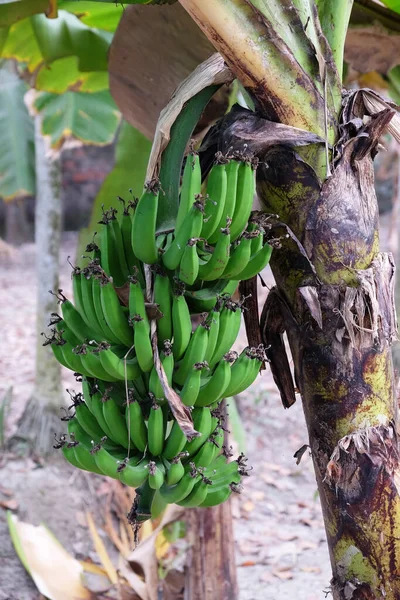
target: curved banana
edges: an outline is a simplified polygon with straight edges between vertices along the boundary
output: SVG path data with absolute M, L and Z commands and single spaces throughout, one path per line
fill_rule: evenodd
M 200 265 L 198 273 L 198 279 L 205 281 L 213 281 L 219 279 L 222 275 L 225 269 L 229 259 L 230 247 L 230 239 L 229 218 L 227 218 L 227 223 L 226 227 L 220 230 L 220 234 L 213 253 L 207 263 Z
M 156 321 L 158 343 L 159 347 L 162 347 L 165 340 L 172 340 L 172 291 L 171 284 L 169 279 L 160 267 L 156 271 L 154 281 L 154 301 L 158 306 L 163 316 Z
M 129 325 L 121 306 L 118 296 L 110 279 L 106 278 L 102 278 L 100 282 L 101 284 L 101 303 L 104 315 L 108 325 L 120 342 L 130 348 L 134 343 L 134 339 L 133 332 Z
M 155 401 L 150 409 L 148 421 L 148 451 L 154 456 L 158 456 L 162 454 L 165 436 L 165 423 L 163 410 Z
M 173 298 L 172 309 L 173 341 L 173 354 L 176 361 L 180 359 L 186 350 L 190 340 L 192 329 L 191 317 L 187 303 L 181 289 L 176 290 Z
M 231 363 L 234 360 L 233 353 L 227 353 L 217 365 L 213 373 L 204 385 L 200 387 L 200 389 L 196 399 L 195 406 L 208 406 L 220 399 L 222 399 L 231 379 Z
M 134 253 L 140 261 L 146 264 L 154 264 L 158 259 L 158 249 L 156 245 L 156 224 L 158 207 L 159 191 L 159 186 L 158 182 L 150 182 L 145 185 L 145 189 L 138 203 L 133 217 L 132 234 L 132 245 Z
M 226 353 L 230 351 L 239 333 L 241 322 L 241 306 L 231 300 L 227 300 L 224 307 L 221 312 L 220 319 L 220 324 L 217 343 L 212 357 L 209 364 L 212 369 L 222 358 Z
M 255 191 L 255 174 L 253 170 L 253 164 L 249 161 L 241 163 L 239 167 L 237 185 L 236 203 L 234 215 L 232 215 L 231 236 L 231 242 L 235 241 L 244 230 L 248 221 L 252 207 Z
M 203 223 L 204 202 L 202 198 L 198 197 L 185 217 L 179 230 L 175 230 L 175 237 L 172 243 L 162 256 L 162 261 L 165 267 L 172 271 L 179 267 L 187 242 L 192 238 L 199 238 Z
M 225 227 L 227 217 L 232 218 L 235 211 L 237 187 L 238 172 L 240 163 L 236 160 L 230 160 L 226 166 L 227 182 L 227 186 L 226 199 L 219 224 L 214 234 L 209 237 L 209 243 L 214 244 L 218 241 L 219 229 Z
M 181 281 L 188 285 L 192 286 L 198 277 L 199 271 L 199 257 L 197 251 L 197 243 L 200 238 L 190 238 L 187 243 L 182 256 L 179 266 L 179 276 Z
M 195 201 L 195 199 L 201 192 L 201 172 L 199 156 L 197 153 L 191 152 L 187 157 L 183 173 L 182 184 L 178 212 L 176 220 L 175 229 L 178 231 L 186 215 Z
M 201 322 L 191 336 L 189 343 L 182 359 L 177 365 L 177 368 L 173 375 L 173 381 L 183 386 L 195 363 L 199 363 L 205 360 L 204 359 L 208 344 L 208 326 Z
M 244 280 L 249 279 L 253 277 L 259 273 L 268 265 L 272 252 L 273 247 L 266 243 L 261 250 L 250 259 L 246 267 L 239 273 L 234 277 L 238 280 Z
M 164 483 L 165 475 L 165 469 L 160 462 L 150 461 L 148 464 L 148 482 L 150 487 L 155 490 L 159 490 Z
M 131 391 L 126 408 L 126 422 L 128 433 L 133 444 L 139 451 L 144 452 L 147 445 L 147 430 L 141 406 L 138 400 L 134 396 Z
M 177 421 L 174 422 L 168 437 L 165 442 L 164 447 L 162 453 L 163 457 L 168 460 L 172 460 L 181 453 L 183 449 L 187 442 L 187 438 L 180 427 Z
M 210 436 L 212 427 L 212 420 L 211 413 L 209 408 L 194 408 L 192 413 L 193 417 L 193 422 L 195 430 L 201 434 L 200 436 L 193 439 L 187 442 L 184 448 L 184 451 L 188 452 L 189 456 L 193 456 L 197 452 Z
M 200 236 L 208 240 L 212 237 L 213 233 L 217 230 L 223 213 L 226 199 L 227 187 L 227 180 L 226 165 L 223 163 L 216 163 L 211 169 L 207 182 L 207 193 L 205 205 L 203 224 Z

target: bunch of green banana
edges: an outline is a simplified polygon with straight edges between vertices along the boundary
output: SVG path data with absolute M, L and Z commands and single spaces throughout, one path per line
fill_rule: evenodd
M 224 156 L 218 152 L 207 178 L 202 172 L 198 153 L 189 152 L 182 171 L 183 156 L 189 140 L 173 134 L 161 163 L 160 179 L 145 183 L 142 197 L 128 202 L 119 197 L 122 210 L 111 208 L 103 213 L 100 232 L 87 247 L 82 267 L 73 267 L 72 278 L 75 306 L 59 289 L 57 295 L 63 316 L 52 314 L 50 335 L 45 338 L 60 363 L 75 373 L 82 384 L 82 392 L 71 394 L 73 403 L 64 419 L 68 421 L 68 436 L 62 436 L 55 444 L 74 467 L 113 477 L 137 489 L 137 522 L 160 513 L 168 502 L 174 502 L 186 507 L 212 506 L 224 501 L 234 491 L 240 491 L 240 479 L 248 473 L 243 456 L 232 462 L 224 446 L 224 426 L 220 408 L 222 398 L 242 392 L 255 380 L 265 359 L 263 348 L 247 348 L 239 355 L 232 350 L 239 332 L 243 303 L 231 300 L 239 281 L 255 276 L 268 262 L 272 247 L 266 242 L 268 226 L 264 217 L 252 212 L 256 162 L 242 155 Z M 187 439 L 168 404 L 168 387 L 172 388 L 191 413 L 197 437 Z M 183 126 L 189 137 L 199 113 L 200 103 L 195 110 L 182 113 Z M 209 93 L 198 96 L 196 102 L 207 102 Z M 157 343 L 160 363 L 156 363 L 153 351 Z M 203 312 L 200 324 L 192 316 Z

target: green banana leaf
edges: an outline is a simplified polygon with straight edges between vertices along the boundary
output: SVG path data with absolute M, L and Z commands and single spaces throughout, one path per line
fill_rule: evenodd
M 81 230 L 77 253 L 77 257 L 81 257 L 85 252 L 85 247 L 93 238 L 94 232 L 100 232 L 102 226 L 98 224 L 102 216 L 102 205 L 106 210 L 112 206 L 120 210 L 120 203 L 117 198 L 118 194 L 127 200 L 140 195 L 142 191 L 151 147 L 151 142 L 144 136 L 125 121 L 123 121 L 120 129 L 116 146 L 114 168 L 107 176 L 94 202 L 90 223 L 88 228 Z
M 36 110 L 43 113 L 43 123 L 42 130 L 44 135 L 50 136 L 52 147 L 59 148 L 67 138 L 73 137 L 87 144 L 106 145 L 113 141 L 117 127 L 120 121 L 120 114 L 109 92 L 105 91 L 89 94 L 77 92 L 69 92 L 59 95 L 46 92 L 41 93 L 35 101 L 34 106 Z
M 83 72 L 78 69 L 78 58 L 75 56 L 69 56 L 52 62 L 46 69 L 41 69 L 38 74 L 36 79 L 35 86 L 37 90 L 50 92 L 57 94 L 61 94 L 67 91 L 78 91 L 88 93 L 97 92 L 103 90 L 108 90 L 109 86 L 108 77 L 108 73 L 104 71 Z
M 48 8 L 49 4 L 49 0 L 20 0 L 14 1 L 0 0 L 0 23 L 2 27 L 8 27 L 14 23 L 38 13 L 44 13 Z
M 34 161 L 34 131 L 33 124 L 24 102 L 24 96 L 28 87 L 20 80 L 16 74 L 4 67 L 0 71 L 1 84 L 0 89 L 0 195 L 5 201 L 9 201 L 16 197 L 30 196 L 34 194 L 35 188 Z
M 114 32 L 117 27 L 124 10 L 123 3 L 115 3 L 110 4 L 81 0 L 78 2 L 75 0 L 58 0 L 59 9 L 65 10 L 78 16 L 81 22 L 90 27 L 101 29 L 107 31 Z
M 400 14 L 400 0 L 381 0 L 383 4 L 392 10 Z
M 397 66 L 388 71 L 387 75 L 389 82 L 389 92 L 391 97 L 396 104 L 400 104 L 400 66 Z
M 107 60 L 108 50 L 112 37 L 112 32 L 93 28 L 85 24 L 76 16 L 60 9 L 57 19 L 48 19 L 43 15 L 36 15 L 28 19 L 22 20 L 10 27 L 7 38 L 3 46 L 2 53 L 3 58 L 12 58 L 24 63 L 30 73 L 39 72 L 43 69 L 47 69 L 49 64 L 58 59 L 70 56 L 77 57 L 77 66 L 80 71 L 107 71 Z

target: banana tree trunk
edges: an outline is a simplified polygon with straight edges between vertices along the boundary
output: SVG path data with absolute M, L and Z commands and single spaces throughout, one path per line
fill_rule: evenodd
M 238 115 L 237 128 L 233 119 L 221 128 L 220 146 L 247 141 L 250 148 L 253 143 L 261 162 L 258 172 L 258 194 L 266 212 L 279 216 L 274 225 L 274 237 L 281 238 L 281 249 L 274 251 L 271 263 L 277 286 L 270 292 L 261 319 L 261 332 L 285 408 L 292 406 L 298 391 L 302 399 L 323 512 L 333 572 L 331 589 L 334 600 L 400 599 L 400 523 L 398 413 L 390 349 L 397 328 L 393 296 L 394 266 L 392 256 L 379 252 L 378 213 L 374 189 L 373 162 L 379 138 L 396 113 L 386 106 L 372 117 L 363 96 L 344 95 L 344 107 L 341 111 L 340 76 L 333 60 L 341 62 L 339 27 L 344 34 L 352 1 L 318 2 L 321 20 L 332 51 L 327 46 L 316 11 L 309 11 L 311 3 L 300 1 L 225 0 L 180 0 L 255 99 L 258 117 Z M 266 143 L 260 151 L 262 127 L 265 135 L 279 123 L 317 133 L 323 143 L 295 150 L 292 144 Z M 320 48 L 319 73 L 313 74 L 309 56 L 300 55 L 314 34 L 313 45 Z M 282 340 L 286 331 L 294 364 L 294 384 Z M 298 39 L 288 40 L 294 30 L 300 32 Z M 273 5 L 281 20 L 274 23 Z
M 53 355 L 49 346 L 43 346 L 42 332 L 48 331 L 49 315 L 53 312 L 58 312 L 57 300 L 48 290 L 57 290 L 59 283 L 59 259 L 61 232 L 61 176 L 59 156 L 50 155 L 41 132 L 41 117 L 39 113 L 35 118 L 36 193 L 35 218 L 36 270 L 37 284 L 36 321 L 36 349 L 35 382 L 32 397 L 20 422 L 18 436 L 29 439 L 38 452 L 45 454 L 51 450 L 53 441 L 53 433 L 59 430 L 60 407 L 63 403 L 60 365 Z

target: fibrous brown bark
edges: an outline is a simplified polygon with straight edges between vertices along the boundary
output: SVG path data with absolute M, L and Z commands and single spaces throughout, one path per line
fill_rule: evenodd
M 231 502 L 227 502 L 214 508 L 190 510 L 189 522 L 191 543 L 191 548 L 188 560 L 184 600 L 236 600 L 238 596 L 235 562 L 234 542 L 232 524 Z

